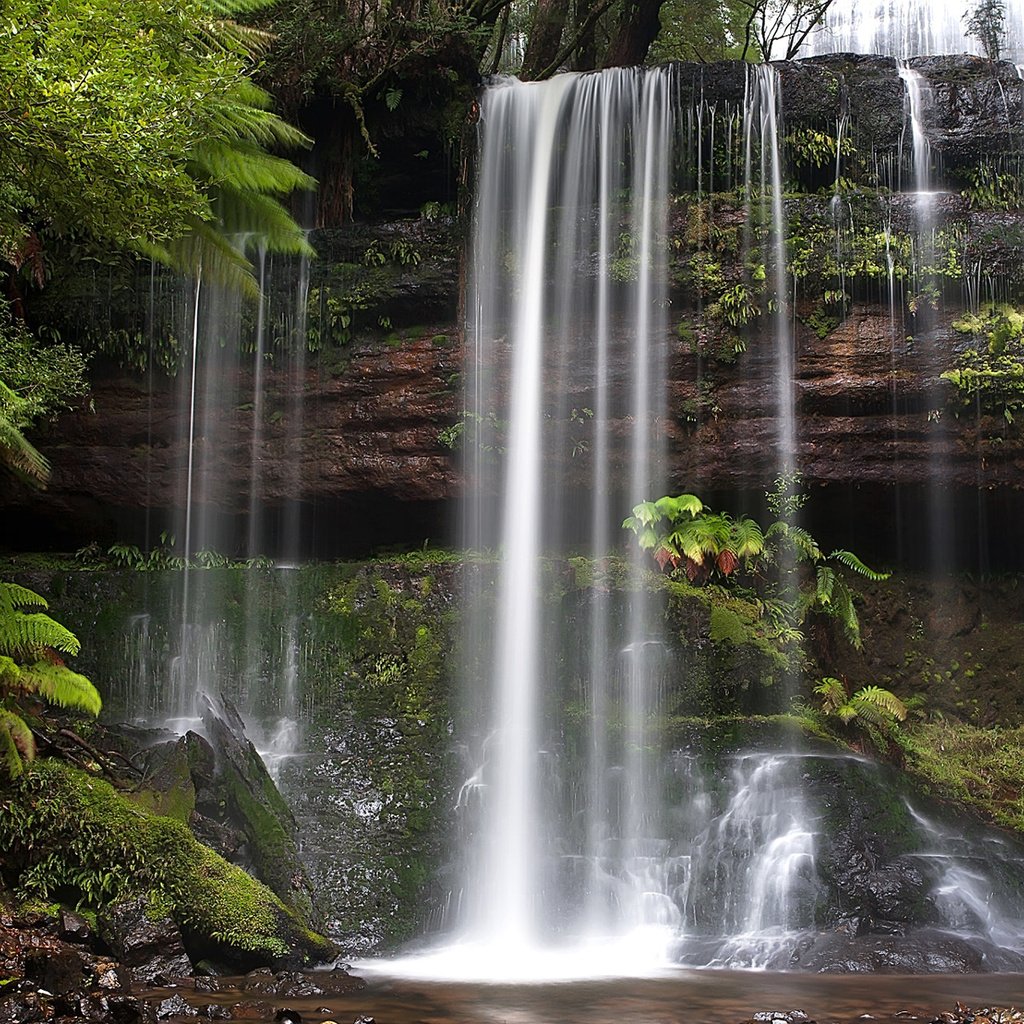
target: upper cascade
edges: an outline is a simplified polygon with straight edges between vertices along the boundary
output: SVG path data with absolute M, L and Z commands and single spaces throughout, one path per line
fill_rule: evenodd
M 820 28 L 809 36 L 802 53 L 807 56 L 845 52 L 888 55 L 899 58 L 958 53 L 984 53 L 980 41 L 968 34 L 965 16 L 966 0 L 833 0 Z M 1011 0 L 1005 7 L 1005 36 L 1001 56 L 1016 63 L 1024 62 L 1024 4 Z

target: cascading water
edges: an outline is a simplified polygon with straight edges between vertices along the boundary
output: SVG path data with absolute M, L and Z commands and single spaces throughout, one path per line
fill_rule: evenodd
M 183 459 L 179 489 L 185 500 L 177 523 L 168 534 L 183 562 L 180 593 L 175 599 L 179 623 L 175 636 L 152 630 L 149 615 L 134 620 L 127 641 L 140 682 L 128 684 L 128 711 L 151 724 L 165 724 L 179 732 L 198 727 L 200 692 L 226 693 L 252 711 L 254 736 L 278 765 L 300 742 L 297 680 L 301 658 L 301 621 L 294 574 L 281 568 L 279 640 L 267 633 L 264 587 L 254 582 L 241 597 L 240 619 L 226 604 L 226 586 L 217 568 L 231 558 L 269 563 L 268 550 L 293 566 L 298 559 L 300 526 L 298 504 L 302 489 L 301 439 L 303 432 L 308 262 L 286 263 L 283 276 L 294 293 L 281 298 L 283 289 L 275 282 L 273 262 L 257 244 L 256 263 L 260 293 L 250 325 L 242 297 L 201 277 L 184 285 L 171 323 L 159 325 L 163 331 L 182 333 L 187 340 L 179 381 Z M 290 496 L 269 514 L 263 463 L 267 453 L 279 444 L 292 454 L 284 463 L 289 479 L 271 481 L 276 491 Z M 226 468 L 234 457 L 250 466 L 247 508 L 234 508 Z M 239 532 L 234 517 L 248 512 L 245 530 Z M 271 381 L 271 363 L 278 365 Z
M 810 35 L 802 51 L 804 55 L 835 53 L 882 54 L 901 58 L 922 55 L 982 52 L 980 42 L 968 34 L 965 25 L 966 4 L 960 0 L 833 0 L 826 13 L 821 26 Z M 1024 41 L 1024 8 L 1017 4 L 1007 4 L 1006 9 L 1006 38 L 1002 56 L 1019 61 Z
M 582 825 L 567 819 L 559 804 L 557 775 L 542 703 L 565 638 L 545 617 L 542 557 L 567 547 L 600 557 L 609 550 L 625 501 L 661 491 L 658 440 L 664 353 L 664 246 L 672 101 L 670 73 L 627 71 L 560 77 L 545 85 L 506 83 L 488 91 L 481 110 L 482 143 L 470 306 L 474 350 L 469 413 L 475 423 L 508 423 L 495 437 L 481 436 L 469 459 L 479 505 L 468 510 L 469 547 L 501 546 L 493 627 L 471 621 L 467 643 L 492 683 L 494 716 L 485 726 L 473 775 L 482 824 L 461 900 L 467 937 L 497 955 L 521 958 L 550 942 L 553 903 L 565 934 L 599 939 L 662 922 L 645 886 L 660 804 L 654 789 L 648 722 L 659 700 L 658 649 L 637 558 L 629 571 L 634 593 L 621 623 L 612 624 L 612 608 L 600 597 L 590 610 L 587 655 L 580 669 L 591 723 Z M 582 892 L 566 900 L 559 879 L 566 859 L 582 866 Z M 498 533 L 484 510 L 501 494 Z M 622 735 L 607 736 L 606 718 L 618 717 Z M 593 466 L 593 483 L 576 467 Z M 620 432 L 629 440 L 611 453 Z M 586 428 L 587 437 L 574 440 L 571 432 Z M 504 458 L 485 459 L 499 447 Z

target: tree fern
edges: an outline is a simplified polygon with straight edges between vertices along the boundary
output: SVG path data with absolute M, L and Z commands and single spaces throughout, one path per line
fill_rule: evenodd
M 0 615 L 5 610 L 32 608 L 47 609 L 48 603 L 45 598 L 28 588 L 15 583 L 0 581 Z
M 28 588 L 12 583 L 0 581 L 0 769 L 13 778 L 21 773 L 23 761 L 31 759 L 35 750 L 31 732 L 18 712 L 18 702 L 28 695 L 46 703 L 96 716 L 101 711 L 101 698 L 94 686 L 86 677 L 68 668 L 55 653 L 76 654 L 81 646 L 76 636 L 41 610 L 48 607 L 44 598 Z
M 19 411 L 24 401 L 2 381 L 0 381 L 0 464 L 4 465 L 16 475 L 36 485 L 43 485 L 49 476 L 49 463 L 25 437 L 21 429 Z
M 16 611 L 8 616 L 0 615 L 0 649 L 17 659 L 31 659 L 49 648 L 70 655 L 77 654 L 80 648 L 79 640 L 67 629 L 44 613 L 27 613 Z
M 146 255 L 177 270 L 255 297 L 259 288 L 241 239 L 255 236 L 266 250 L 292 254 L 313 255 L 306 233 L 278 199 L 296 190 L 315 188 L 315 180 L 285 158 L 268 153 L 268 147 L 298 148 L 311 146 L 311 140 L 270 110 L 271 96 L 247 78 L 240 78 L 226 94 L 210 101 L 210 133 L 189 153 L 188 174 L 205 186 L 209 199 L 209 219 L 190 218 L 181 237 L 162 244 L 139 246 Z M 268 40 L 267 34 L 230 20 L 268 6 L 268 0 L 206 0 L 206 8 L 214 18 L 203 26 L 201 45 L 234 53 L 245 60 L 258 55 Z
M 42 698 L 48 703 L 72 710 L 82 711 L 93 717 L 98 716 L 102 707 L 102 700 L 96 688 L 88 678 L 62 665 L 41 661 L 22 668 L 20 682 L 23 689 Z

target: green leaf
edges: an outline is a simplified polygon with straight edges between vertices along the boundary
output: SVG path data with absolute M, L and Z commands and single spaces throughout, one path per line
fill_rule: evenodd
M 869 568 L 854 554 L 848 550 L 836 549 L 828 557 L 836 560 L 848 568 L 873 581 L 879 582 L 889 579 L 891 574 L 887 572 L 877 572 Z

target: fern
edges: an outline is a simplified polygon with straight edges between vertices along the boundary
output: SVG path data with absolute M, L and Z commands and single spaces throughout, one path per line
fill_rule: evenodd
M 787 529 L 785 535 L 795 550 L 799 559 L 814 562 L 820 561 L 823 556 L 819 546 L 811 534 L 803 528 L 790 524 Z
M 14 609 L 35 608 L 48 609 L 48 604 L 45 598 L 30 589 L 15 583 L 0 581 L 0 613 Z
M 888 716 L 898 721 L 905 721 L 908 711 L 906 704 L 890 691 L 875 685 L 869 685 L 858 690 L 851 699 L 859 708 L 870 706 L 880 709 Z
M 814 689 L 814 693 L 819 695 L 823 698 L 822 703 L 825 714 L 835 714 L 847 702 L 847 695 L 846 688 L 840 680 L 834 677 L 824 677 Z
M 4 465 L 17 476 L 37 486 L 44 485 L 49 475 L 49 463 L 25 437 L 21 429 L 23 423 L 19 423 L 19 412 L 23 405 L 23 400 L 0 380 L 0 464 Z
M 840 578 L 836 577 L 832 600 L 829 607 L 829 612 L 839 623 L 847 639 L 855 649 L 860 650 L 862 646 L 859 621 L 854 604 L 853 594 L 849 588 Z
M 102 707 L 101 697 L 92 682 L 85 676 L 75 672 L 63 665 L 42 661 L 21 669 L 20 683 L 23 689 L 41 697 L 49 703 L 68 709 L 83 711 L 93 717 L 98 716 Z
M 826 565 L 819 564 L 816 568 L 816 582 L 815 599 L 818 604 L 824 607 L 830 605 L 836 582 L 836 576 L 833 570 Z
M 887 572 L 878 572 L 871 569 L 867 566 L 854 554 L 848 550 L 837 549 L 829 555 L 829 559 L 835 559 L 848 568 L 873 581 L 880 582 L 889 579 L 891 574 Z
M 0 650 L 5 651 L 17 659 L 33 659 L 47 649 L 53 649 L 65 654 L 76 655 L 80 648 L 80 641 L 68 630 L 45 613 L 27 613 L 15 611 L 8 615 L 0 615 Z
M 765 544 L 765 539 L 759 524 L 754 520 L 748 517 L 742 517 L 733 524 L 731 532 L 731 542 L 736 555 L 741 558 L 755 557 L 763 552 Z
M 24 762 L 34 758 L 35 748 L 31 731 L 17 712 L 17 701 L 20 696 L 31 695 L 47 703 L 97 716 L 102 704 L 99 693 L 86 677 L 67 668 L 54 653 L 76 654 L 81 646 L 76 636 L 42 611 L 24 611 L 48 607 L 46 600 L 35 592 L 19 585 L 0 581 L 0 771 L 13 779 L 22 773 Z
M 19 716 L 8 710 L 0 708 L 0 768 L 12 779 L 21 775 L 24 769 L 24 762 L 32 760 L 35 754 L 35 741 L 30 729 Z

